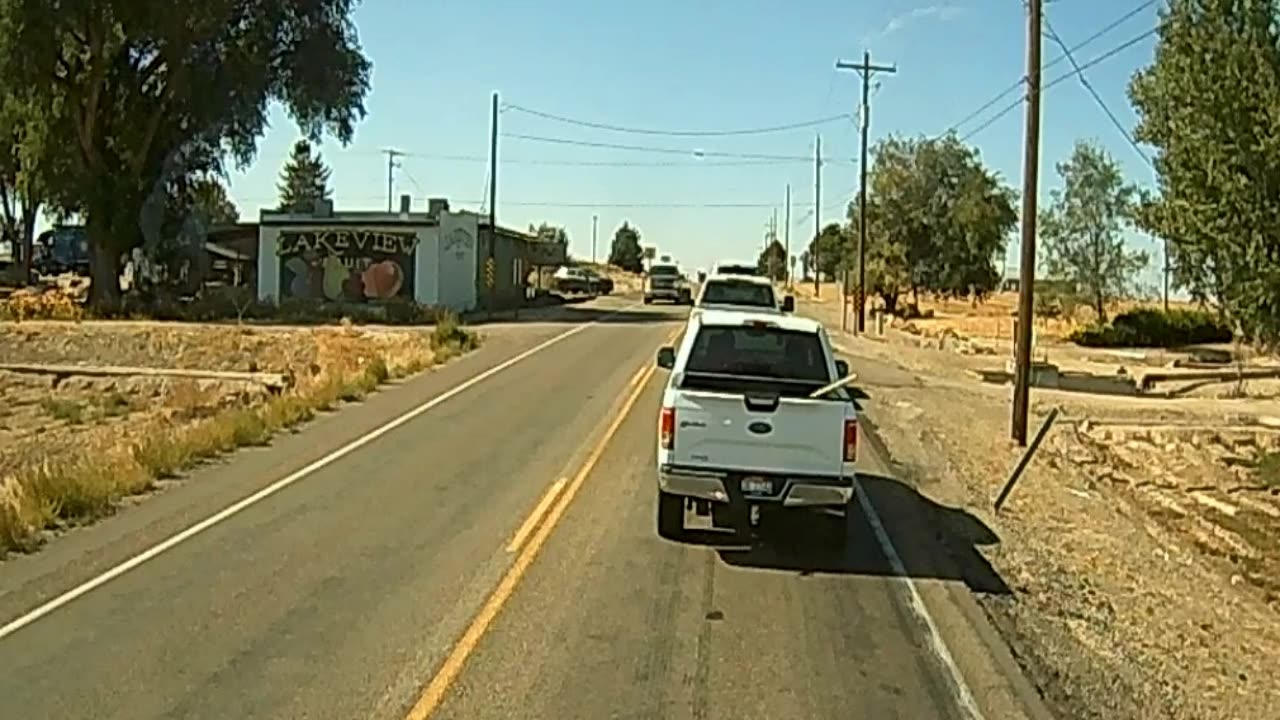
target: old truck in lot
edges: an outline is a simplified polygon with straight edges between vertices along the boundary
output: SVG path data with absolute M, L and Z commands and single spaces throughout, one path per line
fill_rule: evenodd
M 691 318 L 679 346 L 659 349 L 657 364 L 670 371 L 659 414 L 657 446 L 657 530 L 664 539 L 679 540 L 685 535 L 687 510 L 710 518 L 713 526 L 748 533 L 770 513 L 809 509 L 846 509 L 853 494 L 858 433 L 856 407 L 842 380 L 851 380 L 847 364 L 834 358 L 824 327 L 814 320 L 779 313 L 708 309 Z

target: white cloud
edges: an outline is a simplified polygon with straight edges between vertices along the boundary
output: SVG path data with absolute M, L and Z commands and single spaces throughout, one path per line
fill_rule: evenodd
M 880 39 L 884 39 L 898 32 L 911 25 L 924 20 L 933 20 L 944 22 L 957 18 L 965 12 L 964 8 L 952 5 L 932 5 L 915 8 L 892 17 L 881 31 L 873 37 Z

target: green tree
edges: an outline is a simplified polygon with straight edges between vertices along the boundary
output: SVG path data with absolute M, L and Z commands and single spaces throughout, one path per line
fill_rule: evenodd
M 806 254 L 809 259 L 808 267 L 812 267 L 812 260 L 816 257 L 819 265 L 818 270 L 822 279 L 836 278 L 841 269 L 846 258 L 847 232 L 839 223 L 830 223 L 822 228 L 820 232 L 809 244 Z
M 1039 233 L 1046 250 L 1045 268 L 1052 277 L 1068 281 L 1089 303 L 1100 322 L 1106 322 L 1108 305 L 1117 298 L 1129 295 L 1136 289 L 1134 277 L 1150 260 L 1145 252 L 1130 250 L 1125 245 L 1124 232 L 1133 215 L 1136 188 L 1126 183 L 1117 164 L 1103 149 L 1090 142 L 1078 141 L 1069 160 L 1056 166 L 1064 188 L 1053 191 L 1051 205 L 1041 214 Z
M 640 243 L 641 237 L 639 231 L 625 221 L 615 232 L 610 249 L 609 264 L 630 272 L 641 272 L 643 268 L 643 253 Z
M 57 181 L 57 172 L 63 168 L 55 164 L 59 159 L 40 111 L 29 95 L 20 94 L 11 88 L 0 89 L 0 141 L 5 149 L 0 155 L 0 240 L 6 240 L 23 260 L 20 268 L 22 282 L 30 282 L 35 226 L 40 214 L 47 206 L 50 183 Z
M 1016 194 L 983 164 L 976 150 L 949 134 L 941 138 L 888 138 L 875 146 L 868 181 L 868 235 L 866 253 L 868 290 L 881 296 L 888 310 L 895 311 L 900 294 L 909 290 L 915 300 L 922 291 L 952 296 L 981 297 L 997 288 L 1000 276 L 995 262 L 1017 222 Z M 850 204 L 851 228 L 858 228 L 858 207 Z M 850 265 L 856 269 L 856 258 L 851 258 Z
M 1280 257 L 1276 253 L 1276 219 L 1280 214 L 1276 178 L 1280 178 L 1280 124 L 1275 113 L 1280 104 L 1280 37 L 1273 4 L 1171 0 L 1162 16 L 1153 63 L 1134 75 L 1129 90 L 1138 118 L 1135 138 L 1156 148 L 1157 191 L 1140 203 L 1136 225 L 1168 241 L 1173 280 L 1199 300 L 1214 304 L 1246 339 L 1268 345 L 1280 344 Z
M 332 195 L 329 185 L 331 171 L 326 165 L 318 150 L 313 151 L 311 143 L 304 138 L 295 143 L 289 159 L 282 170 L 278 190 L 280 197 L 280 210 L 287 212 L 311 212 L 316 202 L 331 199 Z
M 0 3 L 0 74 L 11 89 L 31 95 L 68 168 L 53 191 L 58 209 L 84 214 L 90 248 L 92 305 L 113 305 L 118 299 L 121 256 L 159 226 L 170 181 L 193 172 L 220 169 L 228 154 L 240 166 L 248 165 L 268 124 L 268 107 L 275 100 L 285 107 L 309 139 L 330 133 L 346 144 L 362 116 L 372 67 L 360 49 L 352 19 L 354 0 L 315 0 L 307 3 L 272 0 L 172 0 L 162 8 L 133 0 L 5 0 Z
M 226 187 L 215 177 L 197 177 L 191 184 L 189 192 L 191 210 L 202 215 L 210 226 L 238 224 L 240 218 L 240 212 L 229 196 Z
M 776 282 L 780 282 L 785 279 L 787 259 L 785 248 L 781 242 L 775 239 L 762 251 L 758 258 L 757 265 L 759 271 Z

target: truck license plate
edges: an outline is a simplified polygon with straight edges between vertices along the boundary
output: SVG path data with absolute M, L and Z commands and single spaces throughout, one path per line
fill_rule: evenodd
M 741 488 L 744 493 L 751 494 L 770 494 L 772 491 L 772 484 L 769 480 L 759 477 L 747 477 L 742 479 L 741 484 Z

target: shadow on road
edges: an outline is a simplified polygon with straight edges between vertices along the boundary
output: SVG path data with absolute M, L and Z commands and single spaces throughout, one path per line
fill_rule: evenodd
M 596 322 L 607 324 L 654 324 L 682 320 L 687 316 L 687 307 L 647 306 L 631 307 L 624 297 L 606 304 L 602 304 L 599 300 L 585 299 L 579 302 L 569 301 L 562 305 L 522 309 L 517 312 L 501 311 L 488 315 L 482 311 L 466 316 L 463 321 L 472 326 L 482 326 L 492 324 L 531 323 L 578 324 Z
M 999 537 L 979 519 L 966 511 L 939 505 L 898 480 L 874 475 L 861 475 L 861 483 L 910 578 L 962 581 L 975 593 L 1010 594 L 1010 589 L 977 548 L 999 544 Z M 832 513 L 783 513 L 761 524 L 759 536 L 746 547 L 730 534 L 713 531 L 690 531 L 690 542 L 717 547 L 721 560 L 732 566 L 813 574 L 817 573 L 887 576 L 898 575 L 882 549 L 872 524 L 854 499 L 847 517 Z

